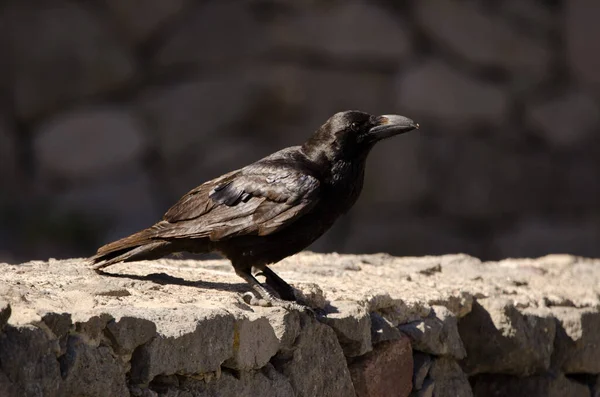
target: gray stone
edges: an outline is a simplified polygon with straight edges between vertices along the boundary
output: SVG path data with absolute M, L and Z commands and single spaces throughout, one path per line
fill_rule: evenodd
M 355 392 L 342 349 L 338 342 L 334 331 L 329 327 L 311 319 L 303 328 L 291 357 L 275 357 L 273 361 L 276 369 L 287 377 L 291 384 L 296 396 L 300 397 L 317 396 L 325 396 L 338 397 L 354 396 Z
M 232 315 L 217 311 L 205 310 L 198 310 L 196 316 L 195 327 L 190 323 L 186 329 L 175 329 L 168 323 L 157 327 L 158 336 L 136 350 L 131 360 L 131 376 L 133 383 L 138 384 L 149 383 L 156 375 L 187 374 L 200 374 L 219 370 L 222 363 L 233 355 L 234 327 L 234 319 Z M 181 322 L 181 314 L 174 315 Z
M 600 4 L 593 0 L 573 0 L 565 3 L 566 12 L 565 27 L 565 36 L 567 48 L 567 58 L 571 70 L 577 80 L 584 86 L 600 87 L 600 54 L 597 50 L 597 41 L 594 39 L 600 35 L 600 26 L 598 25 L 596 16 L 600 13 Z
M 440 323 L 423 329 L 445 344 L 450 334 L 446 328 L 459 313 L 470 312 L 457 321 L 469 356 L 462 362 L 474 381 L 497 382 L 503 372 L 529 378 L 521 388 L 531 390 L 528 382 L 539 385 L 540 395 L 551 386 L 560 390 L 584 390 L 571 379 L 593 388 L 597 377 L 597 339 L 600 275 L 600 261 L 566 255 L 484 262 L 466 255 L 415 258 L 384 255 L 353 255 L 301 253 L 278 264 L 276 271 L 295 286 L 319 285 L 319 295 L 334 303 L 347 302 L 349 308 L 339 314 L 351 313 L 353 304 L 367 308 L 371 325 L 371 343 L 376 341 L 377 330 L 382 329 L 380 339 L 371 352 L 347 359 L 334 329 L 305 314 L 276 308 L 250 307 L 242 302 L 239 293 L 248 290 L 225 260 L 204 261 L 163 259 L 119 264 L 109 269 L 116 277 L 99 276 L 86 267 L 82 259 L 34 261 L 17 265 L 0 264 L 0 297 L 11 305 L 12 314 L 0 332 L 0 396 L 55 396 L 87 394 L 99 395 L 101 389 L 112 395 L 128 395 L 120 388 L 125 384 L 132 396 L 255 395 L 351 395 L 364 391 L 391 390 L 402 395 L 414 379 L 415 395 L 469 395 L 467 379 L 450 355 L 433 357 L 427 373 L 427 356 L 410 353 L 408 336 L 397 337 L 392 327 L 421 319 L 426 323 L 436 316 Z M 554 375 L 576 370 L 565 387 L 538 380 L 539 375 L 552 371 Z M 366 382 L 350 383 L 349 366 Z M 127 290 L 129 294 L 96 292 Z M 373 377 L 382 377 L 385 381 L 368 383 Z M 356 328 L 362 327 L 360 317 L 355 317 Z M 478 299 L 470 310 L 469 297 Z M 154 326 L 156 335 L 147 340 Z
M 249 57 L 263 53 L 269 40 L 265 33 L 265 26 L 259 22 L 250 10 L 249 4 L 238 5 L 233 3 L 223 2 L 206 2 L 200 6 L 192 8 L 188 11 L 186 17 L 180 21 L 170 34 L 163 39 L 163 45 L 158 49 L 155 61 L 159 66 L 168 66 L 186 64 L 200 64 L 204 67 L 211 65 L 219 69 L 228 62 L 242 62 Z M 235 29 L 230 28 L 235 25 Z
M 584 143 L 596 133 L 600 123 L 600 108 L 594 99 L 582 92 L 567 92 L 563 97 L 547 99 L 530 107 L 528 111 L 527 118 L 534 132 L 551 145 L 558 147 L 575 147 Z
M 489 298 L 478 300 L 473 306 L 471 313 L 461 319 L 458 325 L 459 332 L 467 353 L 466 359 L 462 361 L 462 366 L 469 375 L 481 373 L 504 373 L 524 376 L 545 371 L 549 368 L 556 328 L 555 321 L 548 312 L 531 312 L 527 310 L 521 312 L 507 299 Z
M 22 397 L 16 385 L 12 383 L 5 373 L 0 371 L 0 391 L 2 394 L 2 396 L 9 397 Z
M 189 0 L 175 0 L 166 2 L 161 0 L 106 0 L 106 4 L 116 19 L 122 29 L 133 43 L 141 43 L 148 39 L 160 29 L 182 13 L 190 2 Z
M 73 328 L 72 318 L 70 313 L 58 313 L 50 312 L 42 315 L 42 321 L 55 336 L 55 337 L 59 339 L 65 337 Z
M 467 3 L 450 0 L 444 0 L 437 2 L 416 2 L 416 15 L 420 23 L 435 40 L 467 60 L 474 63 L 487 66 L 502 67 L 513 72 L 518 76 L 524 74 L 532 78 L 538 79 L 547 73 L 551 54 L 548 44 L 540 40 L 536 41 L 512 28 L 503 18 L 486 13 L 482 8 L 473 3 Z
M 16 3 L 4 9 L 1 18 L 2 34 L 9 46 L 5 59 L 11 59 L 13 78 L 10 82 L 11 89 L 17 115 L 26 118 L 36 116 L 56 108 L 62 104 L 113 90 L 125 84 L 135 73 L 134 60 L 125 48 L 95 14 L 91 12 L 82 4 L 64 1 L 50 5 L 36 4 L 35 8 L 23 3 Z
M 177 388 L 167 388 L 167 393 L 164 389 L 155 388 L 160 391 L 160 397 L 222 396 L 230 396 L 249 397 L 262 396 L 287 397 L 296 395 L 289 381 L 281 374 L 276 371 L 272 365 L 268 364 L 260 371 L 243 372 L 238 376 L 235 374 L 224 372 L 218 379 L 209 381 L 199 380 L 189 377 L 182 377 Z
M 7 323 L 10 317 L 11 313 L 11 307 L 9 303 L 3 299 L 0 299 L 0 331 L 2 330 Z
M 500 123 L 504 121 L 508 110 L 508 97 L 501 87 L 484 81 L 478 81 L 451 68 L 447 65 L 437 60 L 429 60 L 424 63 L 399 75 L 397 87 L 398 104 L 405 114 L 409 114 L 413 119 L 425 118 L 431 121 L 437 121 L 447 124 L 454 125 L 455 130 L 474 123 Z
M 156 325 L 152 322 L 146 319 L 124 316 L 119 319 L 108 322 L 106 326 L 107 333 L 114 342 L 113 347 L 118 354 L 131 354 L 139 346 L 151 340 L 156 334 Z
M 402 336 L 401 332 L 389 321 L 377 313 L 373 312 L 370 313 L 371 327 L 371 340 L 373 345 L 383 342 L 396 340 L 401 338 Z
M 552 312 L 557 318 L 558 325 L 556 338 L 554 344 L 553 365 L 566 374 L 593 373 L 600 373 L 600 334 L 597 329 L 600 329 L 600 313 L 591 309 L 582 309 L 557 307 L 552 309 Z
M 320 286 L 316 283 L 294 283 L 293 286 L 295 290 L 296 298 L 300 301 L 306 305 L 314 309 L 318 308 L 320 309 L 324 309 L 328 306 L 330 302 L 325 298 L 323 291 Z
M 76 180 L 94 178 L 128 164 L 139 160 L 144 151 L 145 139 L 143 128 L 139 121 L 131 114 L 124 110 L 116 108 L 91 108 L 78 110 L 60 115 L 43 124 L 37 132 L 34 141 L 34 149 L 40 171 L 45 178 L 60 178 Z
M 372 350 L 371 337 L 371 326 L 370 315 L 364 306 L 354 302 L 336 301 L 331 303 L 331 307 L 335 310 L 329 313 L 320 320 L 334 329 L 346 357 L 351 357 L 360 356 Z
M 433 362 L 429 374 L 429 376 L 435 385 L 433 392 L 434 397 L 472 397 L 473 393 L 467 375 L 462 371 L 460 366 L 452 358 L 446 357 L 441 357 L 433 360 Z
M 484 375 L 475 377 L 473 384 L 473 389 L 474 395 L 478 397 L 499 396 L 529 397 L 534 396 L 557 397 L 590 397 L 590 389 L 585 385 L 569 379 L 561 374 L 554 376 L 549 374 L 524 377 L 501 375 L 493 375 Z
M 410 55 L 410 44 L 408 35 L 403 27 L 405 23 L 400 16 L 394 14 L 374 3 L 360 2 L 338 2 L 331 5 L 311 8 L 303 7 L 293 13 L 289 13 L 287 18 L 279 18 L 272 29 L 272 34 L 277 45 L 297 51 L 308 50 L 317 52 L 321 55 L 372 62 L 379 60 L 401 60 Z M 357 29 L 357 20 L 360 20 L 360 28 Z
M 412 389 L 412 376 L 413 370 L 412 351 L 409 338 L 403 335 L 401 339 L 382 343 L 376 346 L 373 351 L 353 361 L 349 367 L 357 397 L 397 396 L 402 397 L 407 397 L 410 393 Z
M 410 397 L 434 397 L 435 383 L 432 379 L 427 378 L 423 384 L 422 388 L 419 390 L 415 390 L 411 393 Z
M 424 382 L 429 372 L 431 366 L 432 360 L 431 356 L 427 354 L 421 352 L 415 351 L 413 354 L 413 364 L 414 368 L 413 373 L 413 386 L 415 390 L 420 390 L 425 388 Z
M 233 356 L 222 365 L 236 370 L 245 371 L 263 368 L 279 350 L 279 340 L 276 335 L 274 329 L 267 318 L 243 318 L 237 320 L 234 327 L 233 342 Z
M 435 355 L 450 355 L 456 359 L 460 359 L 464 358 L 466 353 L 458 331 L 456 317 L 446 308 L 442 306 L 437 306 L 432 308 L 433 312 L 426 318 L 422 320 L 400 325 L 399 330 L 410 337 L 414 348 L 416 350 Z
M 281 308 L 275 308 L 273 312 L 268 314 L 267 317 L 275 333 L 275 335 L 279 342 L 280 350 L 286 352 L 292 350 L 297 338 L 301 331 L 300 313 L 295 311 L 291 311 Z
M 91 315 L 87 313 L 82 316 L 81 321 L 74 321 L 75 331 L 82 337 L 86 339 L 87 343 L 97 345 L 104 339 L 104 331 L 108 323 L 114 319 L 110 314 L 104 313 L 97 315 Z
M 61 365 L 61 374 L 63 381 L 60 386 L 59 395 L 84 395 L 92 397 L 102 397 L 107 395 L 116 396 L 123 396 L 128 395 L 125 373 L 122 363 L 117 360 L 109 347 L 103 346 L 90 346 L 81 338 L 77 336 L 69 336 L 66 353 L 59 358 Z
M 32 326 L 14 327 L 7 324 L 0 335 L 0 374 L 5 374 L 18 392 L 18 396 L 39 396 L 58 397 L 61 378 L 59 363 L 57 357 L 59 351 L 57 341 L 48 338 L 43 330 Z

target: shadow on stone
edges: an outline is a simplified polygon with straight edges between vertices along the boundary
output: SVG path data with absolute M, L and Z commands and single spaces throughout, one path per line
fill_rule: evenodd
M 126 278 L 144 281 L 150 281 L 160 285 L 174 285 L 187 286 L 205 289 L 213 289 L 218 290 L 238 292 L 242 293 L 248 291 L 249 287 L 244 283 L 229 283 L 205 281 L 201 280 L 195 281 L 191 281 L 169 275 L 165 273 L 153 273 L 146 275 L 123 274 L 107 273 L 103 273 L 102 276 L 118 278 Z

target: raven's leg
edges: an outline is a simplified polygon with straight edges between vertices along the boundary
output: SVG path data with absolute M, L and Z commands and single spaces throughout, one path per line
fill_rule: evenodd
M 268 285 L 276 291 L 283 300 L 290 301 L 296 301 L 296 298 L 293 287 L 292 287 L 285 281 L 281 278 L 273 271 L 270 268 L 265 266 L 262 270 L 261 273 L 265 276 L 267 285 Z
M 236 274 L 245 280 L 260 297 L 266 301 L 271 305 L 285 308 L 289 310 L 310 311 L 312 310 L 308 307 L 295 302 L 285 301 L 281 299 L 276 297 L 262 285 L 258 281 L 251 273 L 250 269 L 245 268 L 241 269 L 235 268 Z

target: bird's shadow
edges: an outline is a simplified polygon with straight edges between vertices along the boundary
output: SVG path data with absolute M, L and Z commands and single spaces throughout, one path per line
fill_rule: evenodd
M 122 273 L 101 273 L 102 276 L 124 279 L 130 279 L 142 281 L 149 281 L 159 285 L 176 285 L 193 287 L 201 289 L 207 289 L 238 293 L 243 294 L 252 290 L 246 283 L 229 283 L 205 281 L 200 280 L 196 281 L 191 281 L 169 275 L 165 273 L 153 273 L 146 275 L 138 275 Z M 323 309 L 314 309 L 317 315 L 317 318 L 325 318 L 328 314 L 339 313 L 338 308 L 328 303 Z
M 149 281 L 161 285 L 176 285 L 193 287 L 201 289 L 221 290 L 222 291 L 243 293 L 249 291 L 250 289 L 246 283 L 230 283 L 206 281 L 200 280 L 194 281 L 186 280 L 182 278 L 169 275 L 165 273 L 153 273 L 146 275 L 138 275 L 122 273 L 101 273 L 102 276 L 117 278 L 124 278 L 145 281 Z

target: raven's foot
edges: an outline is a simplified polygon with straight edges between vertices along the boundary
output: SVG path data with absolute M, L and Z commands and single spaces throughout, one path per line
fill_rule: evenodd
M 252 305 L 270 307 L 268 306 L 281 307 L 290 310 L 314 313 L 312 309 L 306 305 L 297 302 L 293 295 L 286 294 L 286 298 L 292 298 L 289 300 L 285 300 L 276 296 L 268 289 L 264 286 L 254 277 L 249 269 L 236 269 L 236 273 L 246 281 L 252 288 L 254 293 L 246 294 L 243 297 L 245 302 Z M 293 292 L 292 287 L 288 285 L 289 289 Z M 287 285 L 281 278 L 280 280 Z
M 242 295 L 244 302 L 248 304 L 253 306 L 270 307 L 280 307 L 290 311 L 294 311 L 305 312 L 314 315 L 313 309 L 306 305 L 295 301 L 290 301 L 284 300 L 274 296 L 268 291 L 268 296 L 259 295 L 253 292 L 247 292 Z
M 264 276 L 267 285 L 277 292 L 280 298 L 287 301 L 297 301 L 296 295 L 293 288 L 268 267 L 264 266 L 259 274 Z

